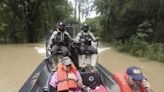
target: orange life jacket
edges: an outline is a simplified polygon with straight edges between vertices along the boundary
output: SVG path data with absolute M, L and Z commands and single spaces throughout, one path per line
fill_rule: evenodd
M 57 86 L 57 90 L 58 92 L 63 91 L 69 90 L 73 90 L 78 88 L 77 83 L 73 80 L 67 80 L 68 78 L 68 73 L 63 70 L 63 66 L 65 65 L 59 64 L 58 63 L 57 75 L 57 79 L 58 81 Z M 72 63 L 70 67 L 71 71 L 72 73 L 73 71 L 73 75 L 74 73 L 76 77 L 78 76 L 76 76 L 77 72 L 76 68 Z
M 128 84 L 126 78 L 127 80 L 127 75 L 125 71 L 123 72 L 115 73 L 113 74 L 114 76 L 115 81 L 116 80 L 120 87 L 121 92 L 132 92 L 132 91 L 129 85 Z M 144 92 L 144 89 L 142 88 L 140 88 L 140 92 Z

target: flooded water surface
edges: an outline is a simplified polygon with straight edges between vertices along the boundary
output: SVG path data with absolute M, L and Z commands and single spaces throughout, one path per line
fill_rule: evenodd
M 42 45 L 30 44 L 24 44 L 22 45 L 0 45 L 0 89 L 4 91 L 2 92 L 18 92 L 19 89 L 31 74 L 37 66 L 42 60 L 44 57 L 44 55 L 43 54 L 39 54 L 36 50 L 35 47 L 41 46 Z
M 127 67 L 132 66 L 136 66 L 140 67 L 143 71 L 145 76 L 149 81 L 152 88 L 154 92 L 164 92 L 164 64 L 153 61 L 143 59 L 143 58 L 141 59 L 131 56 L 130 55 L 118 52 L 112 49 L 105 51 L 102 53 L 101 54 L 99 60 L 102 65 L 113 73 L 115 72 L 119 72 L 125 70 L 126 70 Z
M 17 92 L 38 65 L 45 57 L 45 50 L 44 45 L 40 44 L 20 44 L 18 45 L 0 45 L 0 89 L 4 91 L 2 92 Z M 143 69 L 144 74 L 148 79 L 154 91 L 155 92 L 164 92 L 164 68 L 164 64 L 163 64 L 156 62 L 138 58 L 122 53 L 120 53 L 108 47 L 103 47 L 98 49 L 99 51 L 100 56 L 99 57 L 99 62 L 106 68 L 113 73 L 114 72 L 119 72 L 125 70 L 127 67 L 135 65 L 141 67 L 142 71 Z

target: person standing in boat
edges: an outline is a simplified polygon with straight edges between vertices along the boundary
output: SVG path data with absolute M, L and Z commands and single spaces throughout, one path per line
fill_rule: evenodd
M 92 41 L 96 42 L 97 40 L 98 42 L 99 38 L 96 38 L 93 33 L 89 30 L 89 26 L 86 24 L 85 23 L 82 27 L 82 31 L 80 31 L 77 35 L 77 36 L 75 40 L 77 43 L 80 43 L 80 54 L 79 59 L 81 62 L 80 61 L 81 65 L 83 63 L 88 63 L 83 61 L 83 56 L 87 50 L 90 54 L 97 54 L 98 53 L 97 49 L 92 46 Z M 91 59 L 95 61 L 97 60 Z M 92 64 L 91 60 L 90 63 L 91 64 Z M 95 58 L 94 56 L 93 58 Z
M 69 57 L 63 57 L 61 63 L 58 63 L 57 71 L 54 73 L 50 82 L 50 85 L 58 90 L 56 91 L 59 92 L 82 92 L 80 88 L 83 88 L 84 86 L 82 82 L 82 79 L 80 74 L 77 70 L 73 63 Z
M 62 22 L 60 22 L 57 27 L 57 28 L 52 34 L 49 40 L 47 48 L 51 53 L 51 54 L 55 54 L 59 51 L 61 51 L 61 52 L 63 56 L 67 56 L 69 52 L 68 47 L 70 41 L 72 41 L 72 38 L 66 30 L 65 24 Z
M 127 68 L 126 72 L 116 73 L 114 73 L 114 77 L 120 86 L 120 87 L 122 91 L 123 92 L 153 92 L 153 90 L 152 90 L 148 81 L 143 75 L 142 71 L 139 67 L 135 66 L 130 66 L 132 67 Z

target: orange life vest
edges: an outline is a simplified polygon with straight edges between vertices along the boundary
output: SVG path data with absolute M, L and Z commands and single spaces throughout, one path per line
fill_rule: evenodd
M 132 91 L 129 85 L 128 84 L 126 78 L 127 80 L 127 75 L 125 71 L 123 72 L 115 73 L 113 74 L 114 76 L 115 81 L 116 80 L 120 87 L 121 92 L 132 92 Z M 142 88 L 140 88 L 140 92 L 144 92 L 144 89 Z
M 58 92 L 63 91 L 69 90 L 73 90 L 78 88 L 77 83 L 73 80 L 67 80 L 68 78 L 68 73 L 63 70 L 63 66 L 65 65 L 59 64 L 58 63 L 57 75 L 57 79 L 58 81 L 57 86 L 57 90 Z M 73 75 L 74 73 L 76 77 L 78 76 L 76 76 L 77 72 L 76 68 L 72 63 L 70 67 L 71 71 L 72 73 L 73 71 Z

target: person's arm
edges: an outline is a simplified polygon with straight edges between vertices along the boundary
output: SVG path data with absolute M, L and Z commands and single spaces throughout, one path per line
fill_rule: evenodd
M 65 33 L 68 37 L 70 41 L 74 40 L 72 38 L 66 30 Z
M 146 92 L 152 92 L 154 91 L 150 88 L 146 88 L 145 91 Z
M 75 40 L 78 44 L 80 41 L 81 32 L 79 32 L 76 37 Z
M 47 49 L 50 50 L 51 48 L 52 43 L 53 45 L 53 39 L 57 38 L 56 37 L 57 31 L 54 31 L 51 36 L 48 43 Z
M 82 88 L 83 87 L 84 87 L 81 76 L 79 72 L 77 72 L 77 81 L 78 87 Z
M 91 92 L 88 90 L 91 90 L 91 88 L 84 85 L 83 84 L 81 76 L 79 72 L 77 72 L 77 81 L 78 87 L 82 89 L 83 91 L 84 92 Z
M 89 32 L 90 35 L 93 41 L 97 41 L 98 40 L 94 35 L 92 32 Z
M 152 90 L 148 81 L 144 79 L 142 82 L 142 85 L 145 91 L 146 92 L 153 92 L 153 90 Z
M 70 73 L 68 74 L 68 78 L 75 81 L 80 89 L 81 88 L 82 88 L 83 85 L 81 76 L 79 72 L 77 70 L 76 76 L 74 73 Z
M 56 88 L 57 84 L 57 72 L 55 72 L 52 77 L 50 83 L 50 84 L 52 87 Z

